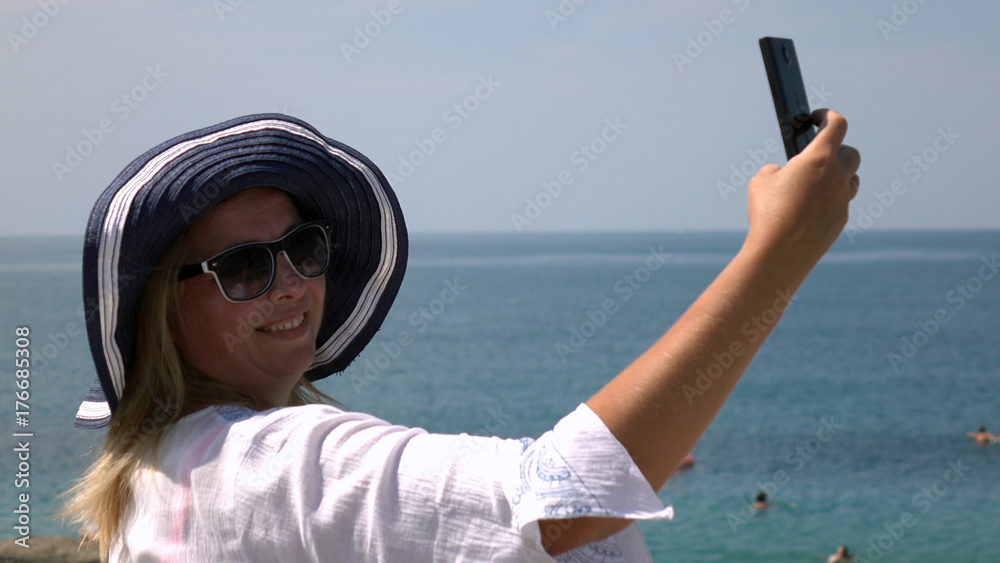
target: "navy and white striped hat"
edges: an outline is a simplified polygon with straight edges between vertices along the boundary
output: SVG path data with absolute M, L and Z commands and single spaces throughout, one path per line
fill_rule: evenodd
M 325 309 L 317 340 L 316 358 L 305 375 L 312 381 L 343 370 L 354 360 L 382 324 L 402 282 L 407 256 L 407 234 L 398 201 L 381 171 L 364 156 L 352 148 L 324 136 L 301 120 L 278 114 L 263 114 L 242 117 L 174 138 L 154 148 L 131 163 L 99 197 L 90 215 L 84 244 L 83 291 L 88 336 L 98 377 L 78 412 L 76 426 L 99 427 L 108 424 L 125 386 L 125 370 L 132 360 L 138 323 L 137 313 L 142 291 L 153 268 L 173 241 L 201 215 L 236 192 L 258 186 L 272 186 L 289 194 L 306 220 L 328 219 L 332 226 L 331 239 L 335 250 L 328 270 Z

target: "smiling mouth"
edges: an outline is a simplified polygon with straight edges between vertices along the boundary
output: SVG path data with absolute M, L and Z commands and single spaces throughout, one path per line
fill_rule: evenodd
M 304 313 L 285 323 L 272 325 L 267 327 L 263 327 L 257 330 L 267 332 L 273 332 L 291 330 L 297 328 L 304 322 L 305 315 Z

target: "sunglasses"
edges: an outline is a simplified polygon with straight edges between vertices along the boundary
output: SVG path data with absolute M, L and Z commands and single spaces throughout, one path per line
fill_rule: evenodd
M 276 274 L 278 254 L 284 252 L 297 275 L 307 279 L 317 278 L 325 273 L 330 264 L 329 222 L 317 221 L 303 224 L 293 229 L 279 239 L 268 242 L 256 242 L 237 245 L 221 252 L 199 264 L 184 265 L 180 270 L 178 282 L 205 273 L 213 275 L 223 295 L 228 301 L 236 303 L 251 301 L 265 294 L 272 286 Z

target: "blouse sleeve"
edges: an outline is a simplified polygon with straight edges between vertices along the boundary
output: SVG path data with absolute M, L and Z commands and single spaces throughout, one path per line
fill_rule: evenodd
M 538 520 L 598 516 L 638 519 L 672 519 L 673 509 L 665 507 L 619 443 L 591 410 L 583 404 L 537 440 L 508 440 L 473 436 L 430 434 L 421 429 L 397 427 L 363 413 L 346 413 L 331 407 L 315 405 L 270 411 L 249 428 L 234 487 L 234 526 L 248 557 L 261 560 L 344 561 L 483 561 L 552 562 L 541 546 L 542 533 L 553 539 L 564 530 L 557 522 L 540 529 Z M 557 557 L 559 562 L 650 562 L 649 552 L 634 523 L 616 535 Z
M 564 519 L 584 516 L 624 518 L 636 520 L 673 519 L 673 507 L 665 507 L 624 448 L 596 415 L 582 403 L 575 411 L 561 420 L 553 429 L 525 448 L 518 463 L 518 475 L 505 481 L 505 488 L 517 515 L 517 523 L 526 534 L 537 533 L 556 540 L 564 528 L 557 522 L 549 523 L 545 529 L 538 529 L 538 521 L 542 519 Z M 651 561 L 647 547 L 636 525 L 632 524 L 622 532 L 557 557 L 557 561 L 576 562 L 616 562 Z

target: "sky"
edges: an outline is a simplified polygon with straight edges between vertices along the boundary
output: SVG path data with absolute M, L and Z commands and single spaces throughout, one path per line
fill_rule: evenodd
M 0 235 L 82 235 L 93 201 L 131 160 L 168 138 L 245 114 L 278 112 L 296 116 L 367 155 L 391 179 L 411 232 L 489 231 L 494 232 L 741 230 L 746 228 L 746 180 L 763 162 L 785 163 L 757 40 L 764 35 L 794 38 L 812 107 L 834 107 L 850 121 L 846 142 L 861 151 L 861 191 L 852 206 L 848 229 L 1000 229 L 997 191 L 1000 72 L 1000 2 L 935 0 L 812 2 L 745 0 L 660 1 L 542 0 L 384 0 L 349 2 L 234 0 L 4 0 L 0 6 L 0 116 Z

